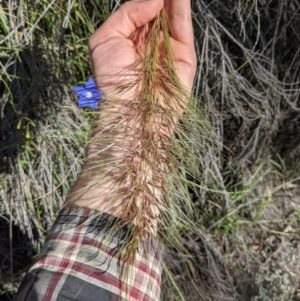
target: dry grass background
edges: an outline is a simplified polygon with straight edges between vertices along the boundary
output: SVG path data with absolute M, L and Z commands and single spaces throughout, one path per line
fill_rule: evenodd
M 239 300 L 298 300 L 300 249 L 299 233 L 300 219 L 299 179 L 300 173 L 300 122 L 300 3 L 296 0 L 237 0 L 231 1 L 193 0 L 195 40 L 199 66 L 195 82 L 195 93 L 205 105 L 205 111 L 212 125 L 218 145 L 202 155 L 203 177 L 191 190 L 191 195 L 199 211 L 195 222 L 199 225 L 199 234 L 188 230 L 182 233 L 182 243 L 189 251 L 189 255 L 182 255 L 170 247 L 167 252 L 163 291 L 163 300 Z M 90 74 L 87 46 L 88 37 L 122 1 L 67 0 L 3 0 L 0 5 L 0 241 L 0 300 L 10 300 L 22 275 L 42 245 L 46 234 L 79 170 L 85 144 L 88 140 L 90 111 L 78 111 L 72 86 L 84 81 Z M 276 274 L 280 275 L 281 283 L 267 279 Z M 263 289 L 267 285 L 271 297 Z M 281 287 L 278 292 L 271 287 Z

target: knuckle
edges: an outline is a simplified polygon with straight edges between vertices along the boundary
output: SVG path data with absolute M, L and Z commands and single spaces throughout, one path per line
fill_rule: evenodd
M 187 62 L 190 67 L 191 72 L 192 71 L 196 71 L 197 67 L 197 58 L 195 50 L 193 49 L 187 59 Z
M 90 37 L 88 43 L 88 47 L 90 51 L 93 49 L 94 45 L 94 34 L 96 33 L 93 33 Z

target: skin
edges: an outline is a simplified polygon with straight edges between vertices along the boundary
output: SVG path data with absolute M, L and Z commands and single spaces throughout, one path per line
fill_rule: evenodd
M 89 43 L 93 73 L 96 79 L 100 79 L 111 73 L 117 73 L 125 67 L 129 66 L 138 60 L 141 54 L 139 50 L 142 48 L 149 29 L 149 22 L 151 22 L 165 4 L 171 22 L 172 32 L 171 43 L 176 67 L 178 71 L 178 75 L 184 85 L 191 90 L 196 70 L 196 57 L 194 45 L 190 0 L 148 0 L 140 1 L 128 1 L 123 5 L 112 15 L 107 20 L 91 37 Z
M 98 88 L 105 93 L 105 89 L 109 88 L 109 81 L 106 80 L 110 75 L 117 74 L 141 59 L 146 38 L 151 26 L 151 22 L 165 5 L 171 24 L 171 43 L 175 66 L 178 76 L 184 85 L 190 90 L 192 89 L 196 68 L 196 57 L 194 45 L 190 0 L 136 0 L 126 2 L 113 14 L 106 21 L 90 38 L 89 45 L 93 74 Z M 68 207 L 73 207 L 86 208 L 105 212 L 117 216 L 123 209 L 121 204 L 107 206 L 106 201 L 102 196 L 109 192 L 113 188 L 110 183 L 90 189 L 76 197 L 78 191 L 80 191 L 99 176 L 88 171 L 93 167 L 93 159 L 87 159 L 77 180 L 69 193 L 65 205 Z M 95 146 L 90 144 L 87 148 L 87 153 L 88 157 L 92 157 Z M 92 136 L 97 138 L 99 129 L 96 129 Z M 105 118 L 100 112 L 99 118 Z M 135 95 L 136 91 L 132 91 L 131 96 Z M 159 191 L 155 194 L 160 195 Z M 153 207 L 153 211 L 157 210 Z

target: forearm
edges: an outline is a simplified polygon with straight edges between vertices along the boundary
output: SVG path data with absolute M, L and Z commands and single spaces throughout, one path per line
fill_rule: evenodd
M 162 121 L 161 112 L 155 112 L 151 115 L 153 127 L 149 129 L 149 121 L 139 102 L 117 99 L 104 99 L 100 107 L 93 134 L 86 151 L 87 156 L 81 172 L 66 201 L 66 206 L 88 208 L 108 213 L 126 221 L 137 224 L 143 228 L 143 219 L 152 220 L 152 232 L 156 225 L 160 208 L 161 188 L 160 178 L 163 173 L 165 162 L 165 149 L 168 139 L 164 127 L 158 128 Z

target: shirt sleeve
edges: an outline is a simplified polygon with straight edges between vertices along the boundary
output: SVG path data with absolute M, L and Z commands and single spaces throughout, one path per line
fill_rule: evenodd
M 49 233 L 45 244 L 35 263 L 27 273 L 24 278 L 15 297 L 15 301 L 102 301 L 159 301 L 162 264 L 162 246 L 150 240 L 143 244 L 144 250 L 136 255 L 135 261 L 130 265 L 130 273 L 124 278 L 125 257 L 122 248 L 128 238 L 128 228 L 124 227 L 116 231 L 113 226 L 118 221 L 114 217 L 87 209 L 67 208 L 61 210 Z

